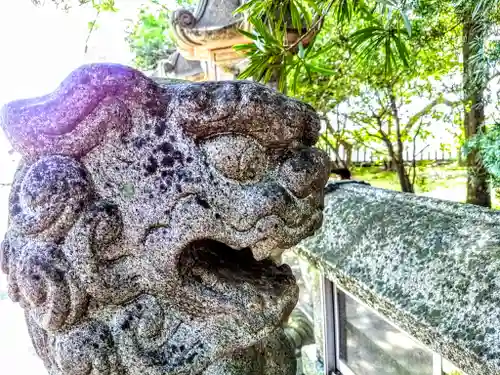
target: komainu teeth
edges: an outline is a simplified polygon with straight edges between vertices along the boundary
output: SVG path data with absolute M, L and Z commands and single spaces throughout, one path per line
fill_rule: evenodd
M 266 241 L 261 241 L 256 244 L 251 248 L 253 256 L 256 261 L 261 261 L 265 259 L 269 259 L 273 261 L 277 266 L 281 266 L 283 264 L 282 255 L 285 250 L 277 248 L 273 249 L 269 246 L 271 244 L 264 242 Z
M 265 247 L 262 243 L 257 243 L 256 245 L 251 248 L 253 256 L 256 261 L 261 261 L 269 257 L 270 253 L 271 253 L 269 249 Z
M 284 249 L 276 248 L 271 253 L 269 258 L 278 266 L 280 266 L 284 263 L 283 262 L 282 256 L 285 250 Z

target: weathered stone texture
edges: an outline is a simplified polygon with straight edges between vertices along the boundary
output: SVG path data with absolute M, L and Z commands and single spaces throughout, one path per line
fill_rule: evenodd
M 474 206 L 383 190 L 361 185 L 341 184 L 327 195 L 324 224 L 315 236 L 300 243 L 297 251 L 342 287 L 380 312 L 413 336 L 454 363 L 469 375 L 496 375 L 500 373 L 500 212 Z
M 312 147 L 317 138 L 319 119 L 309 106 L 283 96 L 259 84 L 244 82 L 158 85 L 135 70 L 120 65 L 99 64 L 82 67 L 71 74 L 55 92 L 44 97 L 10 103 L 1 110 L 1 125 L 16 151 L 24 157 L 16 175 L 10 199 L 10 224 L 1 251 L 2 269 L 8 276 L 10 297 L 25 309 L 26 319 L 37 354 L 42 358 L 50 375 L 82 375 L 251 374 L 288 375 L 294 373 L 293 350 L 281 326 L 296 304 L 298 291 L 290 267 L 269 260 L 321 227 L 324 189 L 328 168 L 326 155 Z

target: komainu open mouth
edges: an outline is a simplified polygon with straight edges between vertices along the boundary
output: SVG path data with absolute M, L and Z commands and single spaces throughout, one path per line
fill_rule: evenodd
M 285 264 L 279 266 L 269 259 L 256 261 L 249 247 L 238 251 L 220 242 L 212 240 L 199 240 L 191 243 L 184 249 L 179 259 L 178 268 L 184 286 L 203 287 L 204 290 L 214 297 L 230 299 L 230 296 L 235 296 L 233 303 L 242 304 L 240 308 L 245 308 L 257 299 L 263 302 L 284 296 L 289 293 L 296 285 L 295 279 L 289 266 Z M 235 293 L 238 289 L 242 293 Z

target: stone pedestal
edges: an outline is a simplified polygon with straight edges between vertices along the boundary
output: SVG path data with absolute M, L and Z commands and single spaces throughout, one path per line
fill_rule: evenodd
M 194 13 L 184 9 L 175 12 L 173 18 L 173 29 L 176 37 L 179 50 L 186 59 L 203 61 L 207 63 L 207 75 L 209 80 L 232 80 L 238 73 L 238 64 L 242 63 L 245 57 L 233 49 L 233 45 L 251 42 L 248 38 L 241 34 L 238 29 L 249 30 L 249 24 L 241 14 L 234 16 L 234 11 L 242 5 L 243 1 L 239 0 L 200 0 Z
M 319 119 L 311 107 L 250 82 L 217 82 L 159 85 L 135 70 L 120 65 L 98 64 L 85 66 L 73 72 L 56 91 L 44 97 L 13 102 L 2 108 L 0 123 L 12 145 L 23 157 L 14 181 L 9 204 L 9 228 L 1 248 L 1 269 L 8 275 L 9 297 L 23 307 L 32 342 L 50 375 L 260 375 L 291 375 L 295 373 L 294 349 L 282 326 L 297 302 L 298 289 L 290 268 L 272 261 L 322 225 L 323 189 L 328 177 L 328 159 L 324 153 L 312 147 L 318 137 Z
M 208 79 L 218 81 L 235 79 L 248 63 L 247 57 L 233 48 L 236 45 L 254 43 L 251 39 L 242 34 L 239 30 L 251 31 L 252 26 L 244 14 L 234 12 L 247 1 L 243 0 L 200 0 L 197 4 L 197 8 L 192 12 L 186 9 L 177 10 L 173 16 L 173 28 L 180 53 L 188 60 L 198 60 L 206 63 Z M 305 26 L 303 30 L 287 28 L 286 32 L 289 45 L 295 43 L 306 30 Z M 315 35 L 310 35 L 302 41 L 305 48 Z M 273 79 L 270 83 L 270 87 L 277 89 L 278 83 Z M 289 16 L 286 24 L 291 25 L 291 16 Z
M 303 375 L 324 375 L 325 371 L 324 372 L 324 367 L 318 359 L 317 350 L 317 344 L 306 345 L 306 346 L 302 347 L 301 352 L 301 357 L 302 369 Z
M 168 59 L 160 60 L 158 64 L 157 73 L 157 78 L 170 78 L 187 80 L 195 82 L 205 81 L 207 76 L 206 68 L 202 67 L 207 63 L 194 60 L 187 60 L 176 50 Z

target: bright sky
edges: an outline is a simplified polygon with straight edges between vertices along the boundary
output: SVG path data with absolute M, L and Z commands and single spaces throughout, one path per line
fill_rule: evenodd
M 134 17 L 141 0 L 124 0 L 118 1 L 120 12 L 116 14 L 102 14 L 99 19 L 100 27 L 91 35 L 89 52 L 86 57 L 83 50 L 88 32 L 88 22 L 94 18 L 94 10 L 89 7 L 79 7 L 67 13 L 57 9 L 53 6 L 34 7 L 30 0 L 1 0 L 0 5 L 0 49 L 2 58 L 0 60 L 0 103 L 16 98 L 37 95 L 52 90 L 71 70 L 85 62 L 94 61 L 109 61 L 127 63 L 131 58 L 124 37 L 125 19 Z

